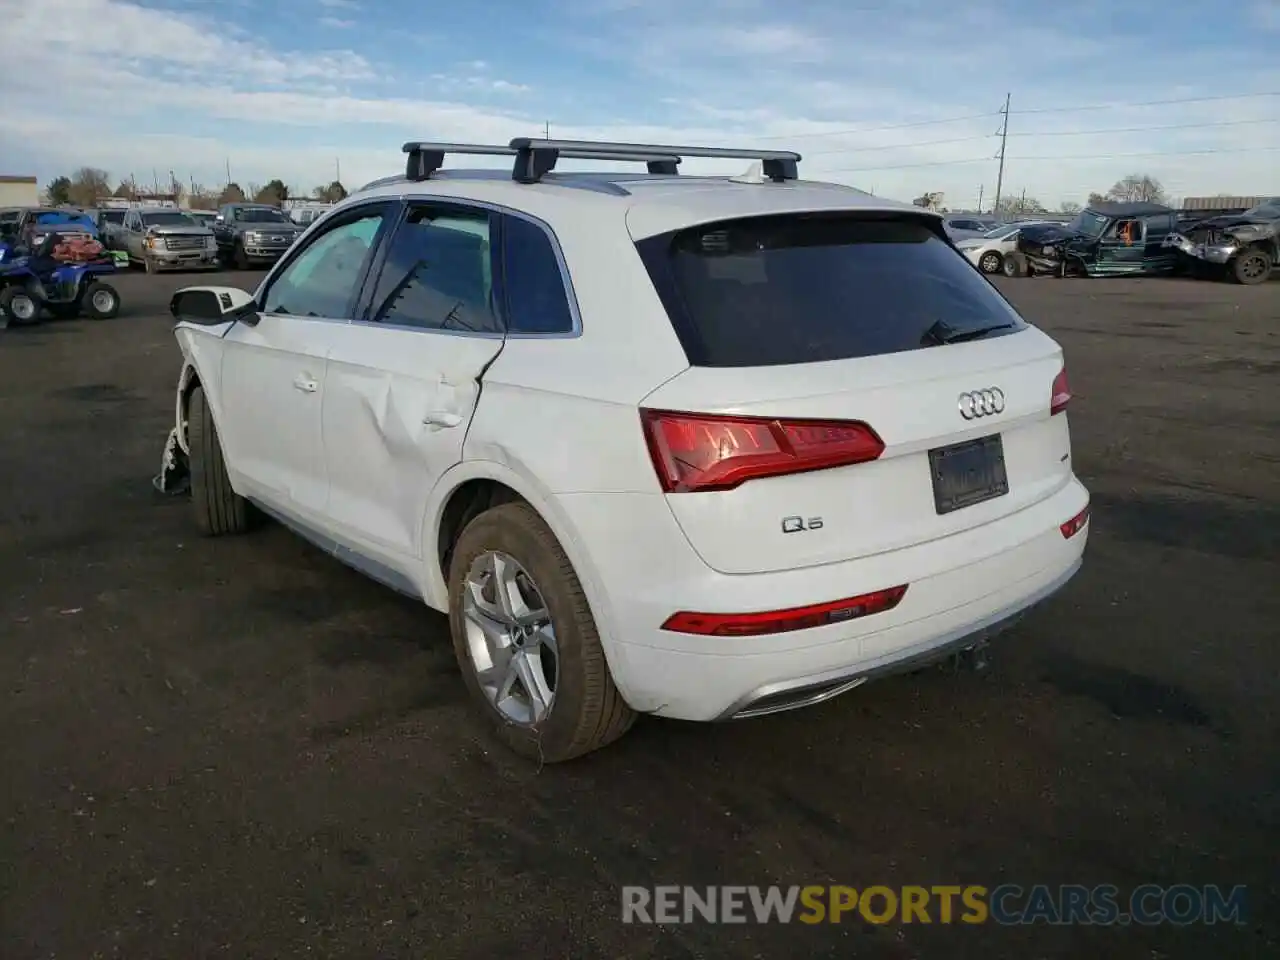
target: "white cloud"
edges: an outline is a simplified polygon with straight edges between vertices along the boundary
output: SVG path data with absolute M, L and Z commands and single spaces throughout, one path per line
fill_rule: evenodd
M 345 29 L 350 28 L 355 25 L 355 21 L 348 19 L 342 19 L 330 16 L 324 16 L 319 19 L 320 25 L 330 28 L 341 29 Z
M 793 146 L 804 155 L 804 175 L 839 180 L 905 199 L 934 188 L 958 206 L 994 191 L 999 107 L 1008 86 L 1015 90 L 1004 188 L 1045 200 L 1080 199 L 1135 170 L 1150 171 L 1176 194 L 1273 191 L 1280 152 L 1230 152 L 1280 143 L 1280 125 L 1254 122 L 1279 116 L 1280 98 L 1020 114 L 1027 108 L 1072 106 L 1114 98 L 1172 99 L 1226 93 L 1211 71 L 1187 70 L 1188 52 L 1143 49 L 1140 86 L 1116 86 L 1110 37 L 1083 29 L 1057 30 L 1050 22 L 1004 21 L 993 7 L 934 8 L 932 17 L 920 15 L 926 0 L 885 5 L 795 4 L 786 19 L 762 0 L 709 0 L 692 11 L 680 0 L 561 0 L 579 14 L 547 24 L 543 37 L 580 78 L 559 95 L 523 81 L 441 34 L 429 60 L 431 75 L 407 59 L 402 77 L 384 48 L 301 51 L 238 31 L 212 14 L 175 13 L 117 0 L 47 0 L 9 10 L 10 0 L 0 0 L 6 11 L 0 39 L 0 151 L 53 173 L 92 163 L 119 176 L 156 169 L 219 183 L 227 156 L 237 180 L 261 182 L 279 176 L 302 188 L 330 178 L 334 156 L 340 157 L 344 179 L 356 184 L 399 169 L 403 140 L 425 137 L 475 142 L 504 142 L 515 135 L 540 133 L 548 115 L 555 135 L 650 142 Z M 1280 70 L 1262 71 L 1233 60 L 1253 90 L 1280 90 Z M 343 26 L 355 0 L 317 0 L 312 12 Z M 51 120 L 46 75 L 74 94 Z M 998 35 L 1008 58 L 975 54 L 971 38 Z M 744 164 L 690 161 L 686 172 L 739 170 Z M 443 49 L 456 50 L 457 64 L 435 55 Z M 330 35 L 346 42 L 366 31 Z
M 1249 17 L 1257 26 L 1267 31 L 1280 32 L 1280 0 L 1254 0 L 1249 10 Z

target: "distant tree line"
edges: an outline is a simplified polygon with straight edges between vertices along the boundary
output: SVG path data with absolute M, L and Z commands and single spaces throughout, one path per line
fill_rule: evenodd
M 250 183 L 243 186 L 232 181 L 220 189 L 205 187 L 199 184 L 185 184 L 175 178 L 167 184 L 161 183 L 159 191 L 146 189 L 131 179 L 121 180 L 113 190 L 108 171 L 90 167 L 82 167 L 69 176 L 60 176 L 51 181 L 45 192 L 45 201 L 51 205 L 69 205 L 88 208 L 96 207 L 101 200 L 110 197 L 134 200 L 157 193 L 173 196 L 181 206 L 192 209 L 213 209 L 225 203 L 249 201 L 279 206 L 289 199 L 312 199 L 322 202 L 337 202 L 349 195 L 342 183 L 336 180 L 314 188 L 309 194 L 300 194 L 277 178 L 262 185 Z
M 1119 180 L 1105 193 L 1091 192 L 1088 198 L 1089 205 L 1105 202 L 1148 202 L 1162 204 L 1170 204 L 1170 198 L 1159 180 L 1148 174 L 1131 174 Z M 1007 218 L 1027 217 L 1050 213 L 1050 209 L 1034 197 L 1022 195 L 1005 195 L 993 206 L 992 213 Z M 917 206 L 936 209 L 941 193 L 925 193 L 911 201 Z M 1064 200 L 1058 204 L 1056 213 L 1075 214 L 1082 210 L 1082 205 L 1074 201 Z M 944 207 L 940 212 L 949 212 Z

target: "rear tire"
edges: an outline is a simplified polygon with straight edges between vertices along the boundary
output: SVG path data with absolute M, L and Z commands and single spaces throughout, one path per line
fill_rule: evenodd
M 1248 285 L 1253 285 L 1265 282 L 1270 278 L 1273 266 L 1271 258 L 1267 251 L 1256 248 L 1250 248 L 1239 254 L 1232 263 L 1230 269 L 1232 278 L 1238 283 Z
M 525 502 L 501 504 L 479 515 L 464 528 L 453 549 L 448 572 L 451 629 L 456 657 L 469 692 L 505 744 L 523 756 L 545 762 L 562 762 L 599 749 L 626 734 L 637 716 L 625 702 L 612 679 L 592 614 L 579 580 L 565 552 L 541 517 Z M 554 639 L 554 682 L 549 706 L 537 720 L 514 720 L 483 687 L 472 643 L 480 643 L 475 620 L 468 617 L 466 600 L 475 581 L 475 566 L 494 554 L 515 561 L 547 612 Z
M 215 536 L 243 533 L 249 528 L 250 508 L 248 501 L 236 494 L 230 483 L 216 427 L 202 389 L 197 386 L 190 396 L 188 410 L 188 428 L 189 467 L 192 501 L 197 526 L 204 535 Z
M 1001 272 L 1003 276 L 1011 278 L 1022 277 L 1026 275 L 1025 262 L 1019 254 L 1013 253 L 1003 258 L 1001 264 Z
M 120 296 L 112 285 L 100 281 L 93 281 L 88 284 L 82 293 L 81 300 L 81 308 L 87 313 L 90 318 L 97 320 L 106 320 L 115 318 L 119 312 L 121 303 Z

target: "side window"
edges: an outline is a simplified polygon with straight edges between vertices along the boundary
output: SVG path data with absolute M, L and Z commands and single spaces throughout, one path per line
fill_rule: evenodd
M 365 214 L 338 224 L 314 238 L 284 268 L 267 289 L 262 306 L 262 312 L 337 319 L 350 318 L 352 307 L 364 269 L 385 214 L 385 207 L 369 209 Z
M 507 330 L 512 333 L 531 334 L 554 334 L 570 332 L 574 325 L 566 291 L 566 282 L 550 238 L 540 226 L 524 218 L 508 215 L 503 220 L 503 281 L 506 297 Z
M 1143 236 L 1142 221 L 1134 219 L 1118 220 L 1108 232 L 1108 239 L 1116 239 L 1127 245 L 1131 245 L 1139 241 Z
M 501 332 L 502 327 L 493 303 L 492 260 L 490 218 L 488 213 L 441 206 L 413 205 L 390 240 L 372 304 L 372 322 L 430 330 L 489 333 Z

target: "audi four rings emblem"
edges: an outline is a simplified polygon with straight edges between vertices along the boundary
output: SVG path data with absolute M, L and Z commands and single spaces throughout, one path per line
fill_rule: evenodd
M 1005 409 L 1005 396 L 999 388 L 993 387 L 959 394 L 958 403 L 959 410 L 963 419 L 970 420 L 1000 413 Z

